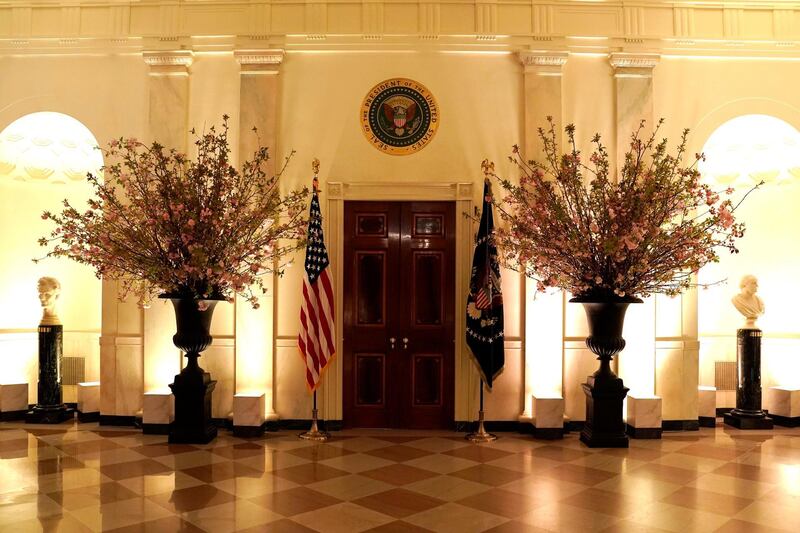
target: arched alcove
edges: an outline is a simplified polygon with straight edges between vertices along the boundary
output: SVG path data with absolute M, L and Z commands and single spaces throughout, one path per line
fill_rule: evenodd
M 82 357 L 84 361 L 70 360 L 64 369 L 65 383 L 73 382 L 73 375 L 84 381 L 99 380 L 99 351 L 98 342 L 101 318 L 101 283 L 89 268 L 64 259 L 48 259 L 34 264 L 31 259 L 43 256 L 45 251 L 36 241 L 53 230 L 51 222 L 42 220 L 41 215 L 44 210 L 61 210 L 65 199 L 78 209 L 84 208 L 92 190 L 85 178 L 87 172 L 98 173 L 103 164 L 103 158 L 94 136 L 81 122 L 65 114 L 50 112 L 36 112 L 21 117 L 6 126 L 0 133 L 0 227 L 4 228 L 0 244 L 0 383 L 28 382 L 29 386 L 29 402 L 35 402 L 38 364 L 36 329 L 42 314 L 37 292 L 37 279 L 43 276 L 54 276 L 60 281 L 62 288 L 58 309 L 64 328 L 64 357 Z M 75 386 L 65 385 L 65 401 L 75 401 Z
M 736 329 L 743 326 L 743 319 L 731 304 L 730 299 L 739 292 L 739 282 L 744 274 L 755 274 L 759 280 L 759 295 L 765 301 L 767 312 L 757 323 L 764 332 L 762 352 L 762 384 L 764 388 L 774 385 L 800 384 L 800 325 L 791 307 L 800 297 L 800 249 L 797 245 L 800 214 L 796 207 L 800 204 L 800 132 L 791 124 L 775 116 L 763 114 L 747 114 L 727 120 L 708 136 L 702 149 L 707 158 L 699 167 L 704 179 L 716 189 L 734 188 L 736 198 L 740 199 L 757 183 L 763 180 L 765 184 L 748 196 L 736 212 L 737 219 L 746 223 L 746 234 L 738 243 L 739 254 L 721 253 L 720 262 L 704 267 L 699 274 L 701 284 L 727 279 L 727 283 L 701 290 L 698 297 L 698 329 L 701 342 L 700 365 L 700 385 L 714 385 L 714 361 L 736 361 Z M 725 407 L 733 400 L 727 399 Z

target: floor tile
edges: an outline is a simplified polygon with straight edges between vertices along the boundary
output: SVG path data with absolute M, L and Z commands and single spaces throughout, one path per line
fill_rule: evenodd
M 436 476 L 436 473 L 426 470 L 402 464 L 394 464 L 376 469 L 361 472 L 361 475 L 391 484 L 400 486 L 416 482 L 425 479 Z
M 291 517 L 293 520 L 308 527 L 329 533 L 359 533 L 393 521 L 392 517 L 349 502 L 345 502 Z
M 437 532 L 448 532 L 475 533 L 484 531 L 508 521 L 508 519 L 500 516 L 464 506 L 454 503 L 448 503 L 439 507 L 407 517 L 406 521 Z
M 483 464 L 479 464 L 459 471 L 453 472 L 448 475 L 492 486 L 499 486 L 516 480 L 526 475 L 524 473 L 494 466 Z
M 299 487 L 292 489 L 270 493 L 248 499 L 252 502 L 286 517 L 291 517 L 295 515 L 318 509 L 339 503 L 341 500 L 332 496 L 304 487 Z
M 446 501 L 426 495 L 400 488 L 395 488 L 382 492 L 380 492 L 354 500 L 353 503 L 397 518 L 401 518 L 443 505 Z

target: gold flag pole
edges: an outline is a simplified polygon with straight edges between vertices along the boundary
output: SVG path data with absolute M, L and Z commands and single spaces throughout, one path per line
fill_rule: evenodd
M 301 439 L 320 442 L 325 442 L 330 438 L 330 434 L 325 431 L 321 431 L 318 426 L 317 392 L 315 388 L 313 392 L 313 402 L 311 426 L 309 430 L 298 435 Z M 318 192 L 318 176 L 320 163 L 318 159 L 315 158 L 312 162 L 312 170 L 314 175 L 313 182 L 313 192 Z
M 477 431 L 465 435 L 465 439 L 475 443 L 481 443 L 490 442 L 497 440 L 497 436 L 486 431 L 484 425 L 484 383 L 482 378 L 480 381 L 480 405 Z

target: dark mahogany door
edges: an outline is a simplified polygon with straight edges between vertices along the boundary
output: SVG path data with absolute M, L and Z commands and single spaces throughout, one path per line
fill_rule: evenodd
M 347 202 L 345 206 L 344 335 L 344 424 L 350 427 L 450 428 L 453 422 L 455 242 L 454 204 L 446 202 Z

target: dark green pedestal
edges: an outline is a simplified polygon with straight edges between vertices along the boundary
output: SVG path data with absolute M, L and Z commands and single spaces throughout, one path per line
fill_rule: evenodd
M 44 423 L 51 424 L 60 423 L 74 418 L 74 409 L 67 407 L 63 402 L 61 378 L 61 365 L 63 353 L 63 325 L 40 325 L 38 329 L 39 345 L 39 366 L 37 394 L 37 403 L 31 410 L 26 413 L 25 420 L 29 423 Z

